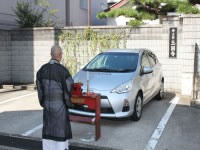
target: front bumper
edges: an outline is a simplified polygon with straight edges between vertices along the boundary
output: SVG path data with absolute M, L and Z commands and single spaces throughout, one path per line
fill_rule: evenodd
M 130 112 L 122 112 L 111 114 L 101 113 L 101 117 L 106 118 L 122 118 L 130 116 L 133 112 L 129 111 Z M 69 112 L 73 114 L 86 116 L 90 116 L 95 117 L 95 113 L 81 111 L 77 110 L 69 109 Z
M 96 93 L 100 93 L 101 95 L 101 117 L 108 118 L 121 118 L 128 117 L 133 114 L 133 109 L 130 108 L 133 108 L 131 104 L 132 102 L 132 100 L 129 100 L 130 106 L 130 107 L 129 111 L 125 112 L 122 112 L 124 100 L 127 99 L 131 98 L 130 93 L 116 94 L 118 93 L 110 93 L 110 91 L 102 91 L 92 90 L 92 92 Z M 96 111 L 87 109 L 87 107 L 76 105 L 74 105 L 73 108 L 69 109 L 69 112 L 73 114 L 88 116 L 95 116 L 95 112 Z

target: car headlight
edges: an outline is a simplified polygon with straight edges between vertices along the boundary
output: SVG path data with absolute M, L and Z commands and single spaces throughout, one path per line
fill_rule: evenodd
M 118 94 L 122 93 L 126 93 L 130 91 L 131 91 L 132 87 L 132 80 L 130 80 L 120 85 L 112 90 L 111 93 L 118 93 Z

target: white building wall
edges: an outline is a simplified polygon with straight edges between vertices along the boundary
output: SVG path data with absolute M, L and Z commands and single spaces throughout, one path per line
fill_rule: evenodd
M 87 26 L 88 24 L 88 9 L 80 8 L 80 0 L 71 0 L 70 5 L 70 16 L 71 26 Z M 106 19 L 100 20 L 96 18 L 97 13 L 102 11 L 102 5 L 107 4 L 107 0 L 91 0 L 91 25 L 106 25 Z
M 120 16 L 116 18 L 108 18 L 107 21 L 107 25 L 115 26 L 126 25 L 127 25 L 127 24 L 129 21 L 135 19 L 133 18 L 127 18 L 124 16 Z M 157 19 L 155 20 L 144 20 L 142 21 L 146 24 L 159 24 L 159 21 L 161 20 Z
M 50 6 L 48 10 L 59 10 L 56 14 L 52 15 L 51 16 L 52 21 L 57 22 L 57 26 L 60 27 L 66 26 L 66 15 L 66 4 L 67 6 L 66 1 L 69 1 L 70 6 L 69 21 L 70 23 L 67 25 L 76 26 L 87 26 L 88 24 L 88 10 L 86 9 L 80 8 L 80 0 L 48 0 Z M 17 1 L 29 1 L 27 0 L 0 0 L 0 29 L 8 29 L 17 28 L 16 17 L 13 8 L 16 8 L 17 4 Z M 106 19 L 100 20 L 96 19 L 96 14 L 102 10 L 102 3 L 107 4 L 107 0 L 91 0 L 91 25 L 106 25 Z M 49 16 L 48 11 L 44 12 L 44 20 L 48 20 Z M 42 9 L 40 6 L 38 7 Z
M 200 30 L 199 26 L 200 22 L 200 15 L 185 15 L 180 18 L 169 17 L 162 20 L 163 24 L 157 25 L 146 25 L 135 28 L 129 27 L 107 27 L 107 26 L 98 28 L 96 27 L 90 27 L 101 32 L 110 32 L 114 31 L 120 34 L 124 32 L 127 38 L 126 45 L 127 48 L 147 48 L 152 50 L 157 56 L 162 65 L 165 81 L 165 89 L 169 91 L 175 91 L 180 92 L 185 95 L 192 95 L 192 80 L 194 68 L 194 61 L 195 43 L 200 44 Z M 49 61 L 50 57 L 50 49 L 53 44 L 55 44 L 55 32 L 57 31 L 52 28 L 34 28 L 36 29 L 13 30 L 4 32 L 0 31 L 0 82 L 29 83 L 34 83 L 36 77 L 36 73 L 41 66 Z M 177 58 L 169 58 L 169 35 L 170 27 L 177 27 Z M 61 29 L 64 32 L 81 33 L 85 28 L 79 28 L 74 27 Z M 78 56 L 78 60 L 84 59 L 85 65 L 92 55 L 85 57 L 84 54 Z M 199 82 L 198 84 L 198 90 L 199 88 Z
M 103 10 L 102 5 L 104 8 L 107 4 L 107 0 L 91 0 L 91 25 L 106 25 L 107 20 L 105 19 L 100 20 L 96 18 L 97 13 L 102 12 Z
M 127 25 L 127 21 L 128 23 L 131 19 L 132 18 L 127 18 L 123 16 L 120 16 L 116 18 L 108 18 L 107 21 L 107 25 L 116 26 L 123 25 Z
M 16 27 L 16 23 L 14 23 L 16 18 L 12 9 L 13 8 L 15 8 L 17 3 L 17 1 L 15 0 L 1 0 L 0 3 L 0 29 L 14 28 Z
M 80 0 L 71 0 L 70 3 L 70 22 L 71 26 L 86 26 L 88 23 L 88 10 L 86 9 L 80 8 Z
M 127 25 L 128 22 L 134 18 L 128 18 L 124 16 L 120 16 L 116 18 L 108 18 L 107 21 L 107 25 L 115 26 L 126 25 Z M 131 7 L 133 6 L 129 4 L 131 3 L 126 3 L 126 4 L 122 6 L 124 7 L 130 7 L 134 8 L 135 7 Z
M 26 0 L 0 0 L 0 29 L 9 29 L 16 28 L 17 26 L 16 20 L 16 16 L 13 10 L 17 5 L 17 1 L 28 1 Z M 49 0 L 50 5 L 49 10 L 53 10 L 55 9 L 60 11 L 53 16 L 52 17 L 52 21 L 58 22 L 58 26 L 60 27 L 65 26 L 66 15 L 65 8 L 65 0 Z M 44 20 L 46 20 L 50 17 L 49 16 L 48 12 L 45 12 L 44 15 Z
M 107 0 L 107 3 L 116 3 L 122 0 Z
M 65 26 L 66 24 L 66 9 L 65 11 L 66 5 L 66 0 L 48 0 L 50 5 L 49 9 L 47 10 L 59 10 L 57 13 L 52 16 L 51 17 L 53 21 L 57 22 L 58 26 L 61 27 Z M 48 19 L 49 17 L 49 15 L 46 11 L 45 15 L 45 19 Z

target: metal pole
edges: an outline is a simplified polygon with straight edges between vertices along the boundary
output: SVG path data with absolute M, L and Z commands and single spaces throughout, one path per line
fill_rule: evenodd
M 96 141 L 101 137 L 101 116 L 100 118 L 101 110 L 101 96 L 99 95 L 97 95 L 96 100 L 96 104 L 95 108 L 96 106 L 95 110 L 96 108 L 95 113 L 95 127 Z
M 196 94 L 195 96 L 196 91 L 196 87 L 195 89 L 196 83 L 196 78 L 197 68 L 197 64 L 198 58 L 197 60 L 198 54 L 198 49 L 197 51 L 198 46 L 196 42 L 195 45 L 195 49 L 194 62 L 194 66 L 193 79 L 193 100 L 196 99 Z
M 92 25 L 91 24 L 91 0 L 88 0 L 88 26 Z

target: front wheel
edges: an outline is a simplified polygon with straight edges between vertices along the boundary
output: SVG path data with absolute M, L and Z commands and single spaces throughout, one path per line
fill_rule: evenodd
M 158 100 L 162 100 L 164 96 L 164 81 L 162 81 L 160 87 L 159 93 L 156 95 L 156 99 Z
M 139 121 L 142 115 L 142 109 L 143 103 L 142 96 L 139 94 L 138 94 L 135 101 L 134 107 L 134 111 L 131 117 L 131 120 L 135 121 Z

